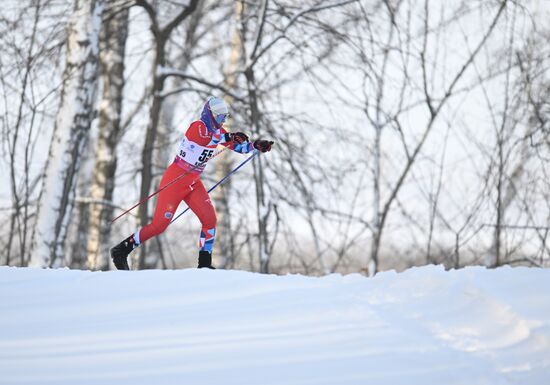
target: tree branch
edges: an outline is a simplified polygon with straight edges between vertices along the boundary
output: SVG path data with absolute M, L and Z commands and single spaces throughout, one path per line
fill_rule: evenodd
M 253 67 L 258 60 L 276 43 L 281 39 L 285 37 L 286 31 L 300 18 L 310 13 L 313 13 L 345 5 L 359 1 L 357 0 L 347 0 L 336 3 L 326 5 L 322 6 L 312 7 L 301 11 L 294 15 L 283 29 L 280 35 L 276 37 L 263 48 L 261 49 L 259 53 L 255 56 L 250 55 L 249 59 L 249 63 L 247 63 L 247 68 Z
M 244 103 L 244 99 L 240 96 L 234 93 L 222 85 L 212 83 L 205 80 L 176 69 L 162 67 L 157 69 L 157 76 L 161 76 L 168 77 L 173 76 L 192 81 L 217 89 L 237 100 Z
M 161 30 L 161 33 L 165 36 L 169 36 L 173 29 L 181 23 L 185 19 L 195 10 L 199 0 L 190 0 L 189 5 L 184 8 L 178 15 Z

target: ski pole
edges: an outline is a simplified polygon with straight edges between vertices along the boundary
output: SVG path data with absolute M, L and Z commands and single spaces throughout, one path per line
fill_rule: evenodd
M 208 190 L 208 194 L 209 193 L 214 190 L 217 186 L 221 184 L 226 180 L 233 174 L 235 173 L 248 162 L 253 159 L 253 158 L 259 154 L 259 150 L 254 150 L 254 153 L 235 168 L 219 181 Z M 184 211 L 177 215 L 170 223 L 171 224 L 177 220 L 178 218 L 189 210 L 188 206 Z
M 191 172 L 205 164 L 207 161 L 196 164 L 189 170 L 175 178 L 167 184 L 154 192 L 119 215 L 110 221 L 113 223 L 118 219 L 125 215 L 132 210 L 145 202 L 171 185 Z M 227 147 L 225 147 L 214 154 L 209 160 L 214 158 L 227 149 Z

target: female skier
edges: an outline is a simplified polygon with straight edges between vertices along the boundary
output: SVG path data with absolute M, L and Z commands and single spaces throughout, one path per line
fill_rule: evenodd
M 198 268 L 204 267 L 214 269 L 211 256 L 216 230 L 216 213 L 206 190 L 200 178 L 207 161 L 213 156 L 217 145 L 223 145 L 238 153 L 248 153 L 256 149 L 262 152 L 270 151 L 273 141 L 261 140 L 250 142 L 247 135 L 241 132 L 228 133 L 223 126 L 229 114 L 229 108 L 223 100 L 215 97 L 210 97 L 205 104 L 200 119 L 192 122 L 180 144 L 179 151 L 173 162 L 164 173 L 160 183 L 160 189 L 179 177 L 181 178 L 159 193 L 152 222 L 137 231 L 110 250 L 115 267 L 120 270 L 129 270 L 127 259 L 130 252 L 149 239 L 163 232 L 168 226 L 179 204 L 183 200 L 200 220 L 202 226 L 200 234 L 200 247 L 198 261 Z

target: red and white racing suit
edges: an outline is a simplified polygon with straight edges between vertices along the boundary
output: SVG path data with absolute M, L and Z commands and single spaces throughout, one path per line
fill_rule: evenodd
M 180 202 L 184 201 L 200 220 L 202 226 L 200 237 L 200 249 L 211 253 L 215 237 L 216 225 L 216 213 L 209 196 L 200 178 L 206 163 L 214 154 L 217 146 L 221 145 L 240 153 L 247 153 L 255 150 L 251 141 L 239 144 L 229 140 L 229 136 L 223 126 L 209 130 L 203 121 L 199 120 L 192 123 L 186 132 L 184 137 L 180 144 L 179 151 L 174 161 L 167 169 L 163 175 L 159 188 L 163 187 L 183 174 L 187 174 L 159 193 L 152 222 L 135 232 L 134 237 L 136 246 L 163 232 L 169 225 Z

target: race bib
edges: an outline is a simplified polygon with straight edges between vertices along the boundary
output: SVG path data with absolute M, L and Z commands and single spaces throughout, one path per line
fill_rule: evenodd
M 178 157 L 186 162 L 195 166 L 206 163 L 215 153 L 215 149 L 201 146 L 184 138 L 181 142 L 178 154 Z

